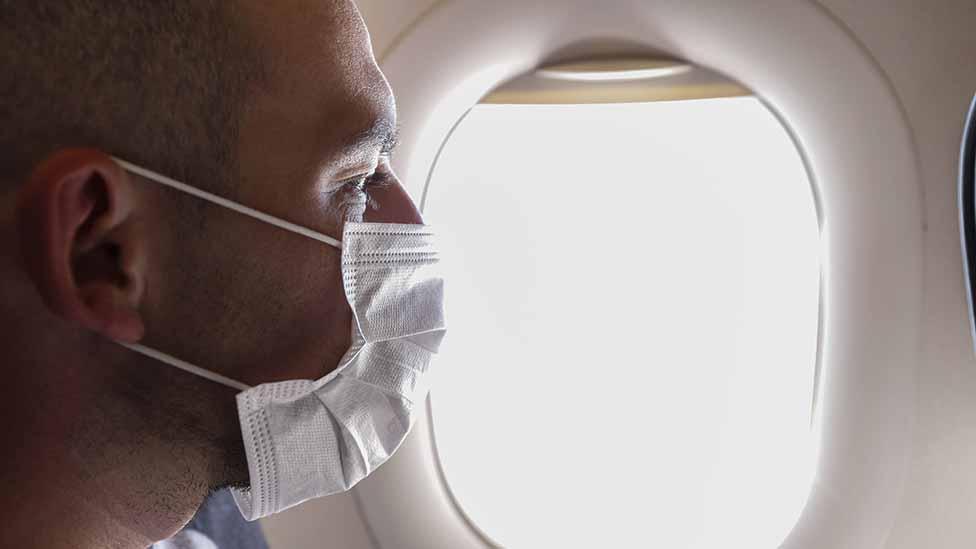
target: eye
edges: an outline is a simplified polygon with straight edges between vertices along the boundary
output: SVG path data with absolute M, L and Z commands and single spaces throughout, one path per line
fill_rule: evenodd
M 357 178 L 349 182 L 348 186 L 357 192 L 363 194 L 368 201 L 371 198 L 369 193 L 371 189 L 373 189 L 387 185 L 385 174 L 379 170 L 370 175 Z
M 351 181 L 346 186 L 358 193 L 365 194 L 368 198 L 369 192 L 371 186 L 370 181 L 375 176 L 371 175 L 372 176 L 363 176 Z

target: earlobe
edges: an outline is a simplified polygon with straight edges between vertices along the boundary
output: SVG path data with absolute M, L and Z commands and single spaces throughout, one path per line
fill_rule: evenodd
M 112 339 L 131 342 L 141 339 L 145 328 L 138 308 L 143 296 L 146 275 L 145 246 L 143 235 L 133 215 L 137 201 L 127 174 L 107 155 L 99 151 L 84 149 L 69 149 L 56 152 L 39 165 L 20 192 L 18 207 L 18 220 L 22 254 L 25 269 L 45 303 L 53 313 Z

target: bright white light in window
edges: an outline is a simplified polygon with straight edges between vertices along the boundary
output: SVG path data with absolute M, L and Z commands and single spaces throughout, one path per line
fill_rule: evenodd
M 460 126 L 446 146 L 428 192 L 426 218 L 444 235 L 450 332 L 436 365 L 432 405 L 436 439 L 449 486 L 472 521 L 499 544 L 516 549 L 547 547 L 773 548 L 779 545 L 799 517 L 809 489 L 812 460 L 810 421 L 817 339 L 819 290 L 818 225 L 809 183 L 799 154 L 779 122 L 754 97 L 647 104 L 566 106 L 478 106 Z

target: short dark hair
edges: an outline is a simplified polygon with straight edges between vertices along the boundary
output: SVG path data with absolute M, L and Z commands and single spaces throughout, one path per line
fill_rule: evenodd
M 11 183 L 23 180 L 33 165 L 58 148 L 73 146 L 98 148 L 178 179 L 192 179 L 196 185 L 220 184 L 236 173 L 240 120 L 251 81 L 259 76 L 259 62 L 232 1 L 223 0 L 0 0 L 0 180 Z

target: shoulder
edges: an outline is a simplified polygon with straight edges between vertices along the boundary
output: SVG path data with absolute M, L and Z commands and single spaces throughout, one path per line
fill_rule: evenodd
M 269 549 L 258 522 L 248 522 L 244 520 L 229 490 L 222 490 L 213 494 L 201 507 L 191 522 L 178 534 L 174 537 L 154 545 L 151 549 Z

